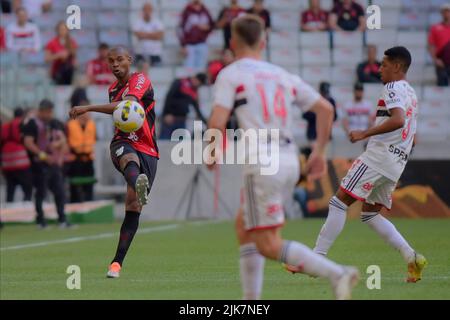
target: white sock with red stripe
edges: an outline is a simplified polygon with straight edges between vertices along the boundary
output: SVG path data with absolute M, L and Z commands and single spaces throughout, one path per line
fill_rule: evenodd
M 303 244 L 293 241 L 284 241 L 282 251 L 279 260 L 289 265 L 298 267 L 300 272 L 305 273 L 309 275 L 327 278 L 333 280 L 339 278 L 344 271 L 343 267 L 321 255 L 317 254 Z
M 265 259 L 258 251 L 256 247 L 255 243 L 249 243 L 240 246 L 240 274 L 244 300 L 259 300 L 261 295 L 262 287 L 263 283 L 264 267 Z
M 315 249 L 314 247 L 314 252 L 324 255 L 326 255 L 331 246 L 342 231 L 345 224 L 346 218 L 347 205 L 340 200 L 334 195 L 329 202 L 329 210 L 327 218 L 321 230 L 317 239 Z
M 394 225 L 390 221 L 385 218 L 378 212 L 361 212 L 361 220 L 368 225 L 386 241 L 390 245 L 401 253 L 405 261 L 408 262 L 414 257 L 414 251 L 408 243 L 398 231 Z

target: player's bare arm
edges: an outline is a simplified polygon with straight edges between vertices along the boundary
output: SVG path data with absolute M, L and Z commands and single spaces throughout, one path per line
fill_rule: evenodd
M 372 127 L 364 131 L 352 131 L 349 136 L 352 143 L 362 140 L 372 136 L 394 131 L 403 127 L 405 120 L 405 114 L 403 108 L 394 108 L 390 110 L 391 115 L 388 120 L 377 126 Z
M 308 177 L 313 180 L 319 179 L 327 172 L 326 151 L 326 147 L 328 143 L 331 131 L 333 119 L 333 107 L 328 101 L 323 98 L 321 98 L 312 106 L 311 111 L 315 113 L 317 118 L 316 122 L 317 124 L 317 140 L 314 149 L 307 162 L 307 167 Z
M 224 132 L 226 128 L 226 125 L 230 115 L 230 110 L 226 108 L 219 105 L 215 105 L 212 111 L 210 118 L 208 122 L 208 128 L 221 130 L 219 131 Z M 215 162 L 207 165 L 208 169 L 212 170 L 215 166 Z M 216 148 L 219 146 L 216 144 L 220 142 L 216 142 L 215 144 L 215 148 L 213 152 L 213 154 L 215 154 Z
M 74 106 L 69 112 L 69 116 L 73 119 L 87 112 L 96 112 L 108 114 L 112 114 L 114 112 L 115 108 L 121 101 L 117 101 L 108 104 L 100 105 Z M 133 96 L 127 96 L 123 99 L 126 100 L 137 101 L 137 99 Z

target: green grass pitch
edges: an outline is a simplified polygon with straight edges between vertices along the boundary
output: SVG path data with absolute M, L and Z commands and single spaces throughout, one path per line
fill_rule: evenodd
M 82 225 L 73 230 L 60 230 L 54 227 L 50 230 L 40 231 L 33 226 L 6 226 L 0 233 L 0 299 L 225 299 L 240 299 L 241 295 L 238 271 L 238 250 L 232 222 L 205 222 L 197 223 L 164 222 L 152 223 L 142 223 L 126 259 L 119 279 L 106 279 L 105 275 L 107 267 L 114 253 L 120 224 Z M 399 253 L 391 249 L 366 226 L 356 220 L 350 220 L 330 252 L 329 257 L 340 263 L 356 265 L 360 270 L 362 277 L 354 292 L 354 299 L 450 299 L 450 220 L 418 220 L 392 219 L 394 223 L 413 247 L 426 256 L 429 263 L 422 280 L 415 284 L 405 282 L 406 266 Z M 278 262 L 266 261 L 263 299 L 333 299 L 332 292 L 327 280 L 310 278 L 304 275 L 293 275 L 284 271 Z M 284 238 L 301 241 L 311 247 L 323 223 L 322 219 L 288 221 L 283 231 Z M 67 275 L 66 270 L 69 265 L 78 265 L 81 269 L 81 290 L 69 290 L 66 286 Z M 381 269 L 381 289 L 369 290 L 365 284 L 369 275 L 366 271 L 369 265 L 378 265 Z

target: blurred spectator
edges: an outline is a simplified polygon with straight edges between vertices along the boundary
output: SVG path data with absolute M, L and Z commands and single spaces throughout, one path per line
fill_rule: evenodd
M 156 65 L 161 64 L 161 58 L 163 45 L 162 40 L 164 36 L 164 26 L 156 17 L 153 13 L 153 6 L 149 3 L 145 3 L 142 8 L 142 17 L 134 22 L 132 27 L 133 33 L 137 39 L 134 48 L 136 56 L 136 61 L 148 59 L 150 65 Z
M 203 69 L 206 67 L 208 54 L 208 47 L 206 43 L 207 37 L 214 27 L 214 23 L 208 10 L 203 4 L 201 0 L 193 0 L 184 8 L 179 29 L 179 36 L 182 48 L 183 55 L 185 56 L 184 66 L 193 69 Z
M 14 11 L 13 10 L 11 0 L 0 0 L 0 3 L 1 13 L 5 14 L 9 14 Z
M 309 8 L 302 13 L 301 18 L 301 31 L 325 31 L 329 29 L 328 22 L 328 12 L 322 9 L 320 5 L 320 0 L 309 0 Z
M 365 29 L 365 14 L 364 10 L 361 5 L 351 0 L 343 0 L 339 3 L 335 3 L 335 4 L 329 16 L 329 25 L 332 30 L 339 31 L 357 31 L 355 30 L 364 31 Z
M 230 6 L 224 8 L 220 11 L 219 16 L 217 20 L 216 27 L 223 30 L 224 44 L 224 49 L 230 48 L 231 28 L 231 23 L 233 19 L 246 12 L 245 9 L 240 6 L 238 0 L 230 0 Z
M 437 86 L 449 86 L 450 72 L 450 3 L 441 6 L 442 22 L 434 25 L 430 29 L 428 41 L 429 45 L 429 51 L 434 63 L 436 69 L 437 81 Z
M 70 202 L 74 203 L 76 202 L 93 201 L 93 186 L 95 182 L 94 161 L 94 152 L 96 140 L 96 127 L 95 123 L 90 117 L 89 113 L 85 113 L 75 119 L 69 120 L 66 127 L 68 144 L 70 149 L 70 159 L 68 171 L 70 190 Z M 90 101 L 84 100 L 76 105 L 88 105 Z
M 36 222 L 42 228 L 46 228 L 47 224 L 44 215 L 43 204 L 48 188 L 53 192 L 59 223 L 61 228 L 69 227 L 71 225 L 67 223 L 64 209 L 65 203 L 65 192 L 63 171 L 62 168 L 65 155 L 68 150 L 67 144 L 64 132 L 64 127 L 60 122 L 53 118 L 53 110 L 54 106 L 51 101 L 45 99 L 40 102 L 38 111 L 36 116 L 29 119 L 23 126 L 24 144 L 30 156 L 34 185 L 36 189 L 35 200 L 35 206 L 37 214 Z
M 265 24 L 265 29 L 267 33 L 269 33 L 271 29 L 271 16 L 269 10 L 264 7 L 264 0 L 254 0 L 254 3 L 252 7 L 247 10 L 247 13 L 254 14 L 260 16 L 263 20 Z
M 358 82 L 354 86 L 353 96 L 353 100 L 348 102 L 343 105 L 342 116 L 342 124 L 343 128 L 347 135 L 352 131 L 359 130 L 367 130 L 371 125 L 374 119 L 374 109 L 371 104 L 368 100 L 364 99 L 364 89 L 363 84 Z
M 178 79 L 174 80 L 166 96 L 164 107 L 162 115 L 162 120 L 160 134 L 160 139 L 171 139 L 172 132 L 177 129 L 186 128 L 186 119 L 191 105 L 194 109 L 199 119 L 206 123 L 206 119 L 201 113 L 199 107 L 198 89 L 202 86 L 207 84 L 207 78 L 206 74 L 200 73 L 196 75 L 188 78 Z
M 377 49 L 375 45 L 367 45 L 367 60 L 363 62 L 358 65 L 357 70 L 358 81 L 364 83 L 377 83 L 381 82 L 380 70 L 381 64 L 377 59 Z
M 222 69 L 234 61 L 234 56 L 233 52 L 229 49 L 224 49 L 223 51 L 220 59 L 209 62 L 207 70 L 208 74 L 208 83 L 210 84 L 214 84 L 217 77 L 219 73 Z
M 41 48 L 41 44 L 40 33 L 37 25 L 31 22 L 28 22 L 28 15 L 26 9 L 22 7 L 18 7 L 15 12 L 16 14 L 16 22 L 12 23 L 6 27 L 6 43 L 7 49 L 12 51 L 19 52 L 38 52 Z
M 109 47 L 106 43 L 101 43 L 98 48 L 98 57 L 88 62 L 87 67 L 87 75 L 89 79 L 89 84 L 104 85 L 109 85 L 113 83 L 115 79 L 109 67 L 107 56 Z
M 56 27 L 56 36 L 48 42 L 45 48 L 45 58 L 46 62 L 51 62 L 51 67 L 50 74 L 55 83 L 59 85 L 71 85 L 73 74 L 74 74 L 77 46 L 76 41 L 70 36 L 69 31 L 64 21 L 60 21 Z
M 26 150 L 22 142 L 22 138 L 20 130 L 21 123 L 23 119 L 24 112 L 20 107 L 14 110 L 14 119 L 11 121 L 2 125 L 1 130 L 1 168 L 6 181 L 6 202 L 13 202 L 16 187 L 19 186 L 22 188 L 24 195 L 24 201 L 31 201 L 32 193 L 32 179 L 30 166 L 31 164 Z
M 5 32 L 4 28 L 0 26 L 0 52 L 6 50 L 6 45 Z
M 316 124 L 316 116 L 314 112 L 308 111 L 303 114 L 303 119 L 307 120 L 307 133 L 306 131 L 307 139 L 311 145 L 314 143 L 317 137 Z M 326 82 L 321 82 L 319 85 L 319 91 L 321 95 L 331 103 L 334 109 L 334 121 L 338 120 L 337 119 L 336 104 L 334 98 L 331 97 L 330 90 L 330 83 Z
M 41 14 L 46 13 L 51 11 L 52 7 L 52 0 L 13 0 L 13 7 L 16 8 L 21 6 L 25 8 L 29 14 L 30 19 L 35 19 L 39 17 Z

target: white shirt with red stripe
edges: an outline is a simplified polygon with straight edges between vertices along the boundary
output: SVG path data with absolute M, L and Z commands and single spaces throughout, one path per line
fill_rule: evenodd
M 361 156 L 364 162 L 371 168 L 393 181 L 398 181 L 404 169 L 413 145 L 414 136 L 416 132 L 418 112 L 419 108 L 416 94 L 414 89 L 404 80 L 387 83 L 384 87 L 378 102 L 376 119 L 375 124 L 377 126 L 388 120 L 390 116 L 390 111 L 394 108 L 400 108 L 404 110 L 405 114 L 405 122 L 403 127 L 391 132 L 386 133 L 373 136 L 369 139 L 366 150 Z
M 8 50 L 15 51 L 20 51 L 24 49 L 35 50 L 33 51 L 38 52 L 41 48 L 41 42 L 40 33 L 37 25 L 33 23 L 28 22 L 24 25 L 20 27 L 17 23 L 13 23 L 7 26 L 6 33 L 6 45 Z
M 214 96 L 214 105 L 234 110 L 241 129 L 279 129 L 281 139 L 293 141 L 293 134 L 291 129 L 292 117 L 292 107 L 296 105 L 307 111 L 319 100 L 320 94 L 298 76 L 291 74 L 282 68 L 265 61 L 247 58 L 243 58 L 225 67 L 219 74 L 215 83 Z

